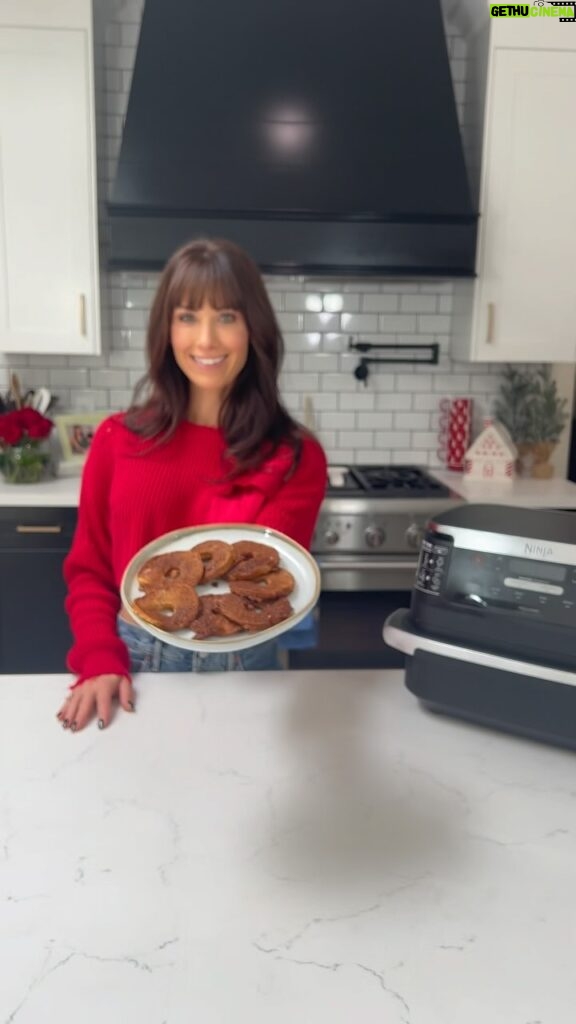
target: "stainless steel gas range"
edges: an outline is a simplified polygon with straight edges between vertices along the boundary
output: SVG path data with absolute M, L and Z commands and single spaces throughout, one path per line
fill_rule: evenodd
M 418 467 L 400 466 L 330 466 L 329 484 L 312 543 L 312 549 L 321 570 L 322 590 L 316 611 L 316 637 L 308 648 L 290 650 L 289 663 L 292 668 L 353 668 L 400 667 L 405 657 L 383 644 L 382 625 L 392 612 L 409 604 L 417 567 L 419 547 L 426 524 L 431 517 L 462 502 L 427 471 Z
M 329 484 L 312 543 L 312 550 L 321 569 L 323 590 L 394 590 L 411 588 L 417 566 L 418 552 L 426 523 L 431 516 L 458 504 L 459 500 L 447 488 L 424 469 L 413 466 L 330 466 L 328 473 Z

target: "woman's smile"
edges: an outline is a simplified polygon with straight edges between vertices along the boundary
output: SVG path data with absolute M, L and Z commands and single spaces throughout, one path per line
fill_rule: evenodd
M 210 367 L 220 366 L 225 360 L 227 356 L 209 357 L 202 357 L 198 355 L 193 355 L 192 358 L 195 362 L 201 366 L 209 368 Z

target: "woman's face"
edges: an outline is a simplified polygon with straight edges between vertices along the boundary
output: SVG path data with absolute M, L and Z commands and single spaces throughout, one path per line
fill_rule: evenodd
M 171 328 L 171 343 L 176 363 L 194 389 L 209 390 L 219 393 L 223 397 L 243 368 L 247 360 L 249 348 L 249 332 L 243 315 L 236 309 L 216 309 L 206 302 L 199 309 L 193 310 L 185 306 L 176 307 L 173 312 Z

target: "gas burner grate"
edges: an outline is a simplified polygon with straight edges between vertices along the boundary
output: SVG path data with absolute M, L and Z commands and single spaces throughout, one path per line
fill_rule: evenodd
M 424 470 L 418 467 L 400 465 L 396 466 L 362 466 L 352 467 L 353 474 L 357 478 L 362 489 L 365 493 L 389 497 L 443 497 L 449 494 L 449 489 L 432 477 Z

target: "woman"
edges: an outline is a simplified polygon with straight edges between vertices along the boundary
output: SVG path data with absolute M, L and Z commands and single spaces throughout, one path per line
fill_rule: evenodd
M 68 590 L 66 605 L 74 638 L 67 665 L 79 677 L 57 717 L 67 729 L 80 730 L 96 711 L 100 729 L 108 725 L 115 696 L 125 710 L 134 710 L 131 670 L 196 671 L 278 667 L 277 649 L 270 641 L 239 654 L 200 655 L 182 651 L 152 638 L 120 609 L 119 584 L 128 562 L 147 543 L 172 529 L 223 522 L 254 523 L 276 528 L 308 548 L 325 488 L 326 460 L 319 443 L 290 417 L 280 401 L 277 381 L 283 349 L 279 328 L 258 268 L 247 254 L 231 242 L 198 239 L 174 253 L 162 274 L 150 314 L 147 341 L 148 372 L 136 389 L 134 402 L 127 413 L 110 416 L 98 427 L 84 467 L 77 530 L 64 569 Z

